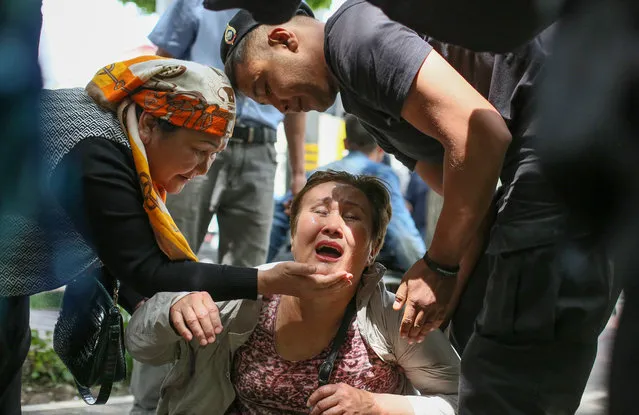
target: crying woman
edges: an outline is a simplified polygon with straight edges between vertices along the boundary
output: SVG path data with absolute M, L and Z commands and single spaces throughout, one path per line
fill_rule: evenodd
M 391 213 L 389 196 L 384 184 L 374 177 L 354 176 L 344 172 L 326 171 L 314 173 L 291 205 L 292 251 L 296 261 L 319 265 L 328 273 L 344 271 L 346 284 L 336 284 L 335 289 L 310 297 L 298 297 L 278 295 L 253 301 L 241 300 L 216 303 L 224 329 L 213 343 L 202 347 L 197 340 L 186 341 L 174 329 L 170 311 L 206 293 L 158 293 L 135 312 L 128 326 L 126 344 L 129 351 L 139 361 L 155 364 L 176 362 L 163 385 L 158 413 L 221 414 L 355 414 L 454 414 L 456 410 L 459 364 L 459 358 L 440 330 L 433 331 L 420 343 L 414 343 L 398 336 L 402 313 L 393 310 L 394 296 L 383 287 L 382 279 L 385 269 L 374 260 L 382 245 Z

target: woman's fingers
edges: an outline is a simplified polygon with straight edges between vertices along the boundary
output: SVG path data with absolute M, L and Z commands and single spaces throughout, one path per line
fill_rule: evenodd
M 204 332 L 201 326 L 197 315 L 194 310 L 192 306 L 182 307 L 181 312 L 188 328 L 193 334 L 193 335 L 202 345 L 202 340 L 206 341 L 204 336 Z
M 222 330 L 222 326 L 217 306 L 207 292 L 200 292 L 191 294 L 191 301 L 190 305 L 194 313 L 197 317 L 199 325 L 203 333 L 202 336 L 196 336 L 199 340 L 201 345 L 204 346 L 214 342 L 217 334 L 219 334 Z M 193 330 L 198 331 L 198 326 L 194 325 Z
M 319 388 L 311 394 L 307 402 L 307 406 L 311 409 L 310 415 L 320 415 L 337 405 L 339 402 L 339 398 L 334 394 L 337 390 L 337 384 L 328 384 Z
M 209 316 L 209 311 L 200 299 L 193 304 L 193 310 L 198 320 L 199 325 L 203 331 L 202 336 L 196 336 L 199 340 L 201 345 L 204 346 L 210 342 L 213 342 L 215 339 L 215 334 L 213 326 Z
M 312 265 L 303 263 L 293 262 L 286 262 L 277 265 L 271 269 L 258 271 L 258 292 L 263 295 L 279 294 L 290 295 L 298 297 L 321 294 L 329 294 L 352 285 L 352 274 L 345 271 L 335 272 L 329 273 L 329 268 L 323 264 Z
M 196 292 L 188 295 L 177 301 L 170 309 L 170 316 L 171 322 L 177 333 L 181 335 L 185 340 L 190 341 L 195 337 L 203 347 L 214 342 L 217 334 L 221 333 L 223 328 L 221 322 L 218 309 L 215 303 L 207 292 Z
M 318 286 L 318 288 L 323 289 L 339 286 L 343 289 L 343 286 L 347 286 L 352 285 L 353 274 L 343 271 L 338 272 L 326 275 L 316 274 L 315 276 L 315 280 Z
M 204 306 L 208 309 L 209 314 L 209 318 L 213 327 L 215 334 L 220 334 L 223 330 L 223 326 L 220 318 L 219 311 L 217 306 L 208 293 L 203 292 L 204 297 L 203 298 L 203 302 Z
M 317 266 L 309 264 L 297 262 L 286 262 L 275 267 L 277 268 L 281 266 L 283 269 L 282 273 L 285 274 L 301 276 L 309 276 L 317 272 Z
M 170 316 L 171 322 L 175 331 L 182 337 L 187 341 L 191 341 L 193 335 L 189 329 L 187 328 L 185 320 L 183 316 L 180 311 L 175 310 L 171 309 Z

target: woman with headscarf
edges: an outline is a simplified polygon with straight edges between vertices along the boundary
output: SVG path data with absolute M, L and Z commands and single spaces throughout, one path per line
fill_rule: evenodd
M 160 291 L 206 291 L 214 300 L 255 299 L 258 294 L 308 294 L 318 290 L 333 290 L 346 282 L 346 272 L 322 276 L 316 266 L 290 262 L 267 271 L 198 262 L 164 205 L 165 194 L 179 192 L 191 178 L 206 173 L 218 152 L 223 151 L 234 127 L 235 115 L 234 93 L 224 73 L 196 63 L 152 56 L 144 56 L 102 67 L 85 88 L 42 91 L 41 134 L 45 151 L 42 157 L 46 172 L 41 189 L 31 189 L 42 196 L 31 214 L 17 212 L 2 222 L 10 224 L 0 244 L 0 400 L 16 400 L 15 412 L 20 412 L 20 369 L 29 349 L 29 295 L 63 286 L 74 279 L 97 272 L 122 284 L 118 300 L 130 313 L 147 298 Z M 207 300 L 185 311 L 189 332 L 203 344 L 213 342 L 220 329 L 215 303 Z

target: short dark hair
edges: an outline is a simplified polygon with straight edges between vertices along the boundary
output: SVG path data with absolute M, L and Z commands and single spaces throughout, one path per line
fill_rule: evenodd
M 173 132 L 177 130 L 182 127 L 173 124 L 163 119 L 153 116 L 152 116 L 155 120 L 159 128 L 164 132 Z M 135 107 L 137 118 L 138 116 L 138 120 L 144 111 L 144 110 L 140 105 L 136 104 L 135 103 L 136 107 Z
M 356 149 L 366 154 L 369 154 L 377 149 L 377 144 L 374 138 L 365 128 L 356 116 L 350 114 L 346 114 L 345 118 L 346 140 Z
M 263 32 L 268 29 L 268 25 L 259 25 L 244 36 L 232 49 L 229 53 L 224 64 L 224 70 L 234 90 L 238 91 L 236 68 L 242 64 L 246 64 L 249 56 L 253 59 L 259 57 L 265 56 L 269 49 L 262 48 L 256 40 L 265 33 Z M 306 19 L 315 19 L 305 15 L 294 15 L 288 23 L 297 23 L 302 22 Z
M 378 249 L 382 247 L 386 233 L 387 227 L 390 221 L 392 214 L 392 210 L 389 193 L 386 186 L 383 181 L 374 176 L 364 175 L 355 175 L 342 171 L 326 170 L 328 171 L 318 171 L 311 175 L 306 184 L 294 198 L 291 205 L 290 214 L 290 220 L 291 234 L 294 235 L 296 231 L 297 222 L 300 212 L 301 203 L 306 193 L 315 187 L 323 183 L 330 182 L 336 182 L 352 186 L 363 192 L 366 196 L 371 206 L 372 218 L 372 237 L 374 242 L 373 246 Z
M 240 65 L 246 63 L 249 54 L 253 57 L 260 53 L 259 48 L 256 46 L 254 41 L 262 31 L 263 26 L 259 26 L 244 36 L 236 46 L 232 49 L 227 58 L 224 67 L 224 71 L 230 82 L 234 90 L 239 91 L 239 88 L 237 82 L 236 68 Z

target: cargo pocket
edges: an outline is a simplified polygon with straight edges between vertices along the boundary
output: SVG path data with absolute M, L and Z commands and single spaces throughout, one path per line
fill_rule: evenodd
M 555 323 L 558 294 L 561 283 L 561 272 L 556 261 L 556 249 L 553 244 L 511 252 L 505 252 L 490 256 L 490 272 L 483 309 L 478 320 L 477 331 L 482 335 L 488 337 L 497 337 L 506 342 L 519 343 L 523 342 L 548 341 L 555 338 Z
M 512 275 L 512 268 L 509 274 L 504 271 L 504 263 L 508 262 L 510 267 L 513 268 L 513 259 L 510 254 L 488 255 L 489 267 L 489 274 L 483 306 L 478 318 L 476 330 L 480 335 L 487 337 L 508 337 L 512 335 L 513 329 L 514 302 L 519 275 Z

